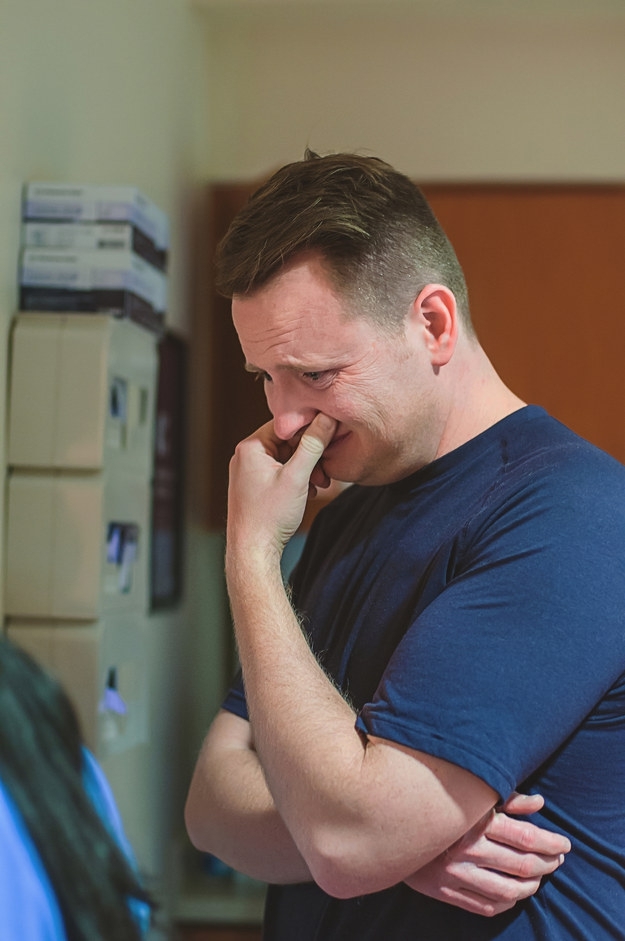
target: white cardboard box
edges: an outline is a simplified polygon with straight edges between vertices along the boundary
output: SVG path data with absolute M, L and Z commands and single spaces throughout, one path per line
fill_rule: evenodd
M 22 250 L 20 270 L 20 310 L 99 312 L 135 320 L 142 325 L 157 331 L 163 329 L 167 302 L 167 276 L 134 252 L 119 250 L 103 250 L 76 252 L 58 249 L 27 249 Z
M 152 474 L 156 380 L 158 361 L 155 335 L 133 323 L 104 315 L 35 313 L 21 313 L 15 319 L 12 332 L 8 448 L 8 462 L 11 467 L 92 471 L 115 467 L 144 474 L 149 479 Z
M 89 621 L 120 612 L 147 613 L 149 603 L 151 483 L 144 476 L 131 474 L 80 474 L 65 472 L 42 473 L 11 471 L 8 483 L 7 559 L 5 582 L 5 610 L 9 617 L 80 620 Z
M 129 222 L 141 230 L 154 244 L 157 249 L 167 251 L 170 243 L 169 221 L 167 215 L 141 192 L 135 185 L 71 184 L 60 182 L 31 182 L 24 185 L 23 200 L 23 219 L 40 221 L 61 220 L 77 222 Z
M 8 621 L 7 635 L 61 682 L 76 709 L 87 745 L 100 758 L 129 749 L 148 740 L 149 730 L 148 689 L 145 634 L 149 628 L 145 620 L 131 615 L 117 615 L 91 624 L 77 625 L 67 622 L 48 622 Z
M 131 223 L 103 222 L 99 223 L 58 221 L 48 222 L 27 221 L 22 224 L 22 247 L 34 249 L 58 249 L 68 251 L 95 251 L 114 250 L 133 251 L 149 263 L 164 271 L 167 267 L 168 253 L 164 248 L 159 249 L 141 230 Z

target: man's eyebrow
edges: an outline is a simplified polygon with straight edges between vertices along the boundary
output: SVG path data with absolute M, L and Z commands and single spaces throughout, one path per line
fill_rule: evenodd
M 317 371 L 319 372 L 326 371 L 328 367 L 322 367 L 315 368 L 302 363 L 300 364 L 281 364 L 276 367 L 277 371 L 298 373 L 304 371 Z M 258 374 L 263 374 L 267 371 L 251 363 L 246 362 L 244 368 L 246 372 Z

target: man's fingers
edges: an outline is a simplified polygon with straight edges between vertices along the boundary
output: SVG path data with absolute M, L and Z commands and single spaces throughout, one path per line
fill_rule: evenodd
M 476 893 L 475 892 L 445 889 L 440 893 L 440 900 L 460 908 L 468 912 L 486 917 L 492 917 L 505 911 L 513 907 L 514 902 L 495 902 Z
M 470 882 L 464 884 L 461 876 L 455 885 L 452 883 L 444 889 L 443 896 L 447 896 L 450 902 L 453 894 L 463 897 L 467 904 L 471 899 L 476 907 L 470 910 L 480 910 L 481 914 L 494 914 L 510 909 L 518 901 L 529 897 L 536 893 L 540 885 L 540 879 L 517 879 L 504 876 L 498 873 L 480 869 L 478 872 L 472 872 Z
M 537 877 L 524 879 L 511 876 L 493 870 L 483 869 L 467 863 L 455 863 L 447 866 L 447 877 L 437 897 L 444 901 L 457 905 L 466 910 L 487 916 L 492 916 L 512 908 L 519 900 L 527 898 L 534 894 L 540 886 L 541 879 Z
M 325 449 L 332 440 L 337 424 L 335 420 L 319 412 L 309 425 L 302 436 L 296 449 L 288 462 L 289 466 L 308 481 L 316 465 L 321 458 Z
M 500 813 L 494 813 L 485 831 L 488 839 L 510 846 L 522 851 L 547 856 L 557 856 L 568 853 L 571 848 L 570 841 L 562 835 L 540 828 L 526 821 L 517 820 Z
M 496 871 L 505 875 L 524 880 L 531 879 L 539 879 L 557 869 L 564 860 L 564 855 L 544 855 L 533 853 L 529 853 L 489 841 L 489 845 L 466 850 L 465 860 L 482 869 Z
M 505 813 L 528 816 L 540 810 L 544 805 L 544 798 L 538 794 L 523 794 L 515 791 L 508 798 L 499 809 Z
M 317 460 L 322 454 L 325 449 L 331 441 L 336 430 L 337 422 L 333 419 L 322 413 L 318 413 L 303 434 L 300 441 L 300 446 L 313 455 L 317 455 Z

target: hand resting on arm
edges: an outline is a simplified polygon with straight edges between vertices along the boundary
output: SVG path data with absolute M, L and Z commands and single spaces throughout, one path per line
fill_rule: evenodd
M 214 721 L 204 743 L 194 774 L 185 811 L 187 828 L 192 841 L 198 849 L 212 853 L 234 868 L 262 881 L 281 884 L 310 881 L 310 873 L 276 809 L 255 751 L 250 723 L 223 710 Z M 556 869 L 571 846 L 567 839 L 523 820 L 513 819 L 515 814 L 528 816 L 541 808 L 543 798 L 515 794 L 499 809 L 490 813 L 444 853 L 406 880 L 410 887 L 421 893 L 474 913 L 490 916 L 506 910 L 538 890 L 542 877 Z

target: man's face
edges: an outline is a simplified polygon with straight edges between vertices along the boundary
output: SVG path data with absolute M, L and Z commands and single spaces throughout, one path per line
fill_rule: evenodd
M 323 412 L 338 421 L 336 432 L 322 459 L 324 470 L 333 479 L 372 485 L 386 483 L 402 478 L 435 457 L 436 443 L 429 442 L 429 419 L 433 414 L 432 369 L 416 327 L 392 335 L 383 332 L 370 321 L 361 317 L 346 318 L 344 303 L 331 285 L 318 257 L 302 256 L 251 296 L 236 296 L 232 303 L 233 320 L 246 360 L 246 368 L 262 377 L 277 436 L 286 441 L 298 439 L 317 413 Z

